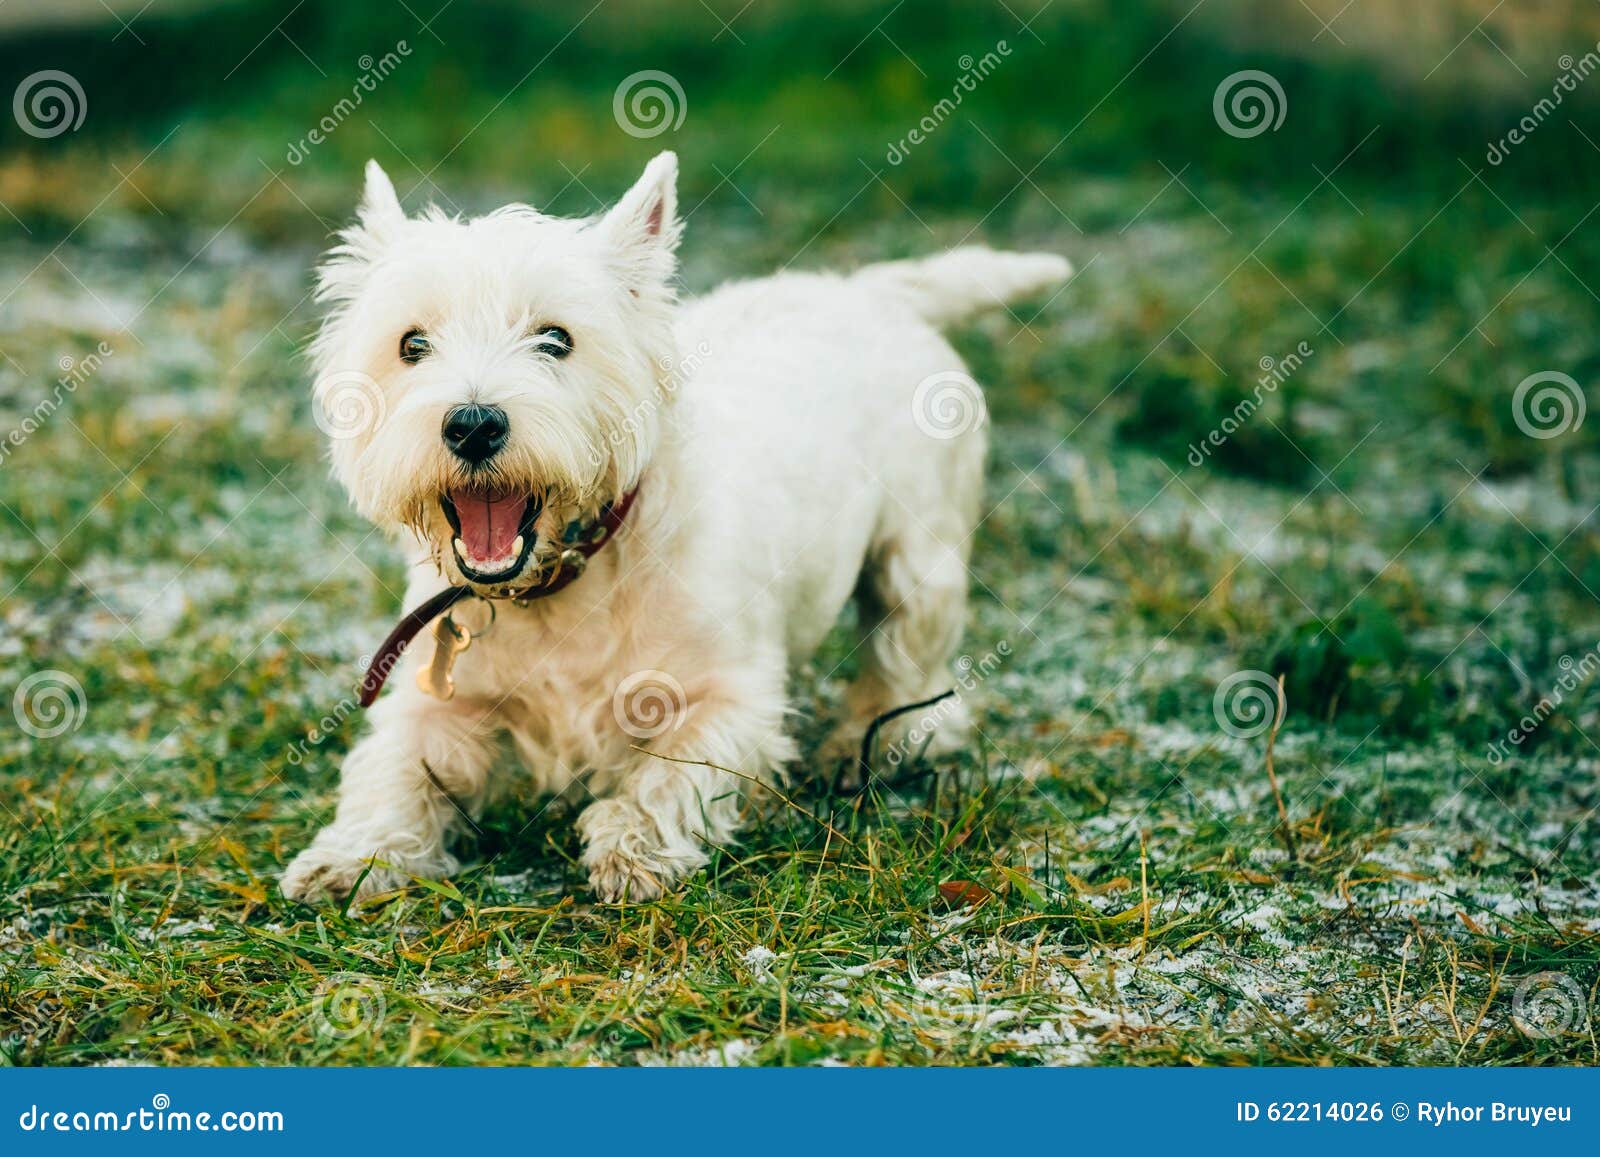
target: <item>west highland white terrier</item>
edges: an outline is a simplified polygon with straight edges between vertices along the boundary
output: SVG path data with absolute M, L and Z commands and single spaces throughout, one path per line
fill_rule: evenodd
M 336 816 L 284 872 L 282 890 L 293 899 L 363 897 L 460 868 L 451 847 L 502 780 L 588 802 L 577 819 L 589 881 L 602 900 L 650 900 L 708 861 L 707 848 L 735 838 L 747 795 L 796 765 L 787 682 L 853 598 L 859 610 L 859 674 L 847 692 L 845 719 L 808 767 L 833 769 L 853 756 L 872 719 L 946 689 L 966 616 L 968 546 L 980 514 L 986 439 L 981 395 L 938 327 L 1062 282 L 1071 270 L 1063 257 L 962 248 L 926 259 L 870 265 L 850 275 L 790 272 L 729 285 L 680 305 L 673 288 L 680 235 L 674 154 L 661 153 L 615 207 L 591 220 L 558 219 L 517 204 L 468 221 L 431 209 L 408 218 L 383 170 L 370 162 L 358 216 L 320 270 L 320 299 L 333 304 L 314 345 L 319 423 L 331 432 L 334 470 L 362 515 L 399 535 L 409 551 L 408 618 L 367 676 L 374 694 L 400 644 L 453 602 L 396 666 L 394 685 L 371 709 L 371 730 L 345 757 Z M 961 711 L 941 712 L 941 737 L 961 742 Z M 510 775 L 507 743 L 526 773 Z

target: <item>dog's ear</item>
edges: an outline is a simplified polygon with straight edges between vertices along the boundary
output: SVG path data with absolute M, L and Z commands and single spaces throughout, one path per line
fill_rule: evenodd
M 362 228 L 379 240 L 393 231 L 394 227 L 403 222 L 405 218 L 392 182 L 376 160 L 368 160 L 365 170 L 365 180 L 363 196 L 358 211 L 358 215 Z
M 652 286 L 663 286 L 671 280 L 676 267 L 675 252 L 682 233 L 682 223 L 677 214 L 677 158 L 672 151 L 663 151 L 650 162 L 637 182 L 597 224 L 624 281 L 635 291 Z
M 357 222 L 339 233 L 339 243 L 330 250 L 319 270 L 318 300 L 348 300 L 357 294 L 364 283 L 369 268 L 406 220 L 391 180 L 375 160 L 369 160 L 366 167 L 364 191 L 357 210 Z

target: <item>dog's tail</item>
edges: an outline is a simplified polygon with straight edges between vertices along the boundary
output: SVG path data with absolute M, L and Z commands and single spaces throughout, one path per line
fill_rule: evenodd
M 1073 270 L 1068 260 L 1055 254 L 1004 252 L 981 246 L 964 246 L 932 257 L 871 264 L 857 271 L 851 279 L 905 300 L 919 315 L 934 325 L 952 324 L 978 312 L 1038 293 L 1065 281 Z

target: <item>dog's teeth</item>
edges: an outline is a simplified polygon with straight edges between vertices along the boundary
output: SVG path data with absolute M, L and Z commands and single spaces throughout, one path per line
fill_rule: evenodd
M 459 557 L 466 557 L 468 553 L 465 542 L 459 537 L 453 538 L 453 546 Z
M 520 557 L 524 546 L 524 536 L 518 535 L 511 546 L 510 554 L 512 558 Z

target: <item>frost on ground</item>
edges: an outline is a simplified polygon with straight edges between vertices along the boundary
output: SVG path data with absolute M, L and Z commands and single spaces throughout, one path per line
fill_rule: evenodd
M 327 477 L 292 338 L 308 327 L 303 254 L 270 252 L 235 234 L 204 263 L 129 221 L 148 260 L 97 260 L 93 299 L 66 272 L 96 255 L 69 241 L 60 269 L 25 239 L 0 250 L 10 281 L 34 268 L 25 316 L 0 322 L 0 433 L 23 425 L 60 360 L 107 342 L 116 351 L 0 467 L 0 580 L 0 689 L 45 670 L 67 674 L 64 725 L 0 731 L 0 802 L 13 820 L 0 870 L 0 1049 L 20 1063 L 555 1063 L 654 1064 L 1530 1063 L 1598 1060 L 1589 1013 L 1600 966 L 1595 817 L 1600 798 L 1600 697 L 1584 683 L 1509 749 L 1493 749 L 1600 640 L 1592 521 L 1593 460 L 1579 453 L 1501 478 L 1470 474 L 1472 436 L 1394 379 L 1412 358 L 1384 335 L 1411 305 L 1378 280 L 1341 341 L 1329 339 L 1295 380 L 1298 410 L 1262 413 L 1298 433 L 1320 464 L 1295 483 L 1190 463 L 1138 420 L 1173 390 L 1294 345 L 1303 328 L 1278 279 L 1314 303 L 1327 266 L 1298 273 L 1272 246 L 1356 245 L 1364 228 L 1317 200 L 1261 251 L 1275 276 L 1236 263 L 1200 210 L 1037 239 L 1094 261 L 1071 286 L 1071 307 L 982 321 L 958 339 L 991 389 L 991 509 L 973 548 L 973 608 L 961 691 L 978 721 L 971 749 L 933 763 L 908 760 L 861 798 L 834 797 L 797 774 L 792 807 L 776 802 L 682 894 L 643 908 L 597 908 L 583 892 L 568 803 L 504 799 L 484 816 L 463 872 L 363 913 L 297 908 L 276 894 L 276 873 L 328 813 L 338 761 L 361 721 L 329 716 L 392 620 L 403 578 L 394 552 L 348 511 Z M 1267 730 L 1221 726 L 1214 700 L 1230 676 L 1284 673 L 1289 707 L 1270 748 Z M 843 630 L 796 680 L 801 740 L 812 749 L 853 666 Z M 1475 268 L 1468 300 L 1408 329 L 1431 365 L 1516 277 Z M 318 990 L 333 976 L 365 978 L 384 1010 L 354 1035 L 318 1031 Z M 709 208 L 697 217 L 687 277 L 696 289 L 738 272 L 739 232 Z M 1147 204 L 1161 184 L 1093 186 L 1093 205 Z M 870 247 L 834 241 L 815 260 L 849 265 Z M 1222 282 L 1224 308 L 1170 324 Z M 118 325 L 151 299 L 134 344 Z M 1230 407 L 1203 395 L 1185 403 L 1191 416 Z M 1276 320 L 1263 333 L 1235 324 L 1237 312 Z

